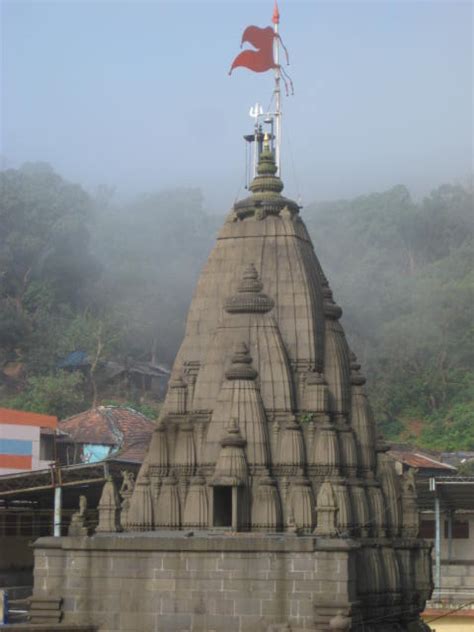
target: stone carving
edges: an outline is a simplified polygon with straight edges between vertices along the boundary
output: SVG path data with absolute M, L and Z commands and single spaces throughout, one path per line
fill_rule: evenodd
M 307 374 L 304 392 L 303 405 L 303 410 L 311 411 L 316 414 L 321 413 L 326 415 L 329 411 L 329 394 L 328 387 L 323 375 L 318 372 L 311 372 Z
M 388 515 L 388 530 L 392 536 L 396 536 L 399 534 L 401 525 L 401 494 L 399 478 L 396 472 L 392 459 L 386 453 L 389 447 L 379 442 L 377 456 L 377 474 L 380 481 L 385 501 L 386 510 Z
M 127 518 L 127 526 L 128 530 L 146 531 L 152 529 L 153 525 L 153 500 L 151 492 L 150 480 L 146 471 L 140 474 L 134 488 L 133 494 L 130 500 L 130 506 Z
M 88 529 L 85 524 L 86 520 L 87 500 L 86 496 L 80 494 L 79 499 L 79 510 L 72 515 L 70 524 L 68 530 L 68 536 L 83 536 L 88 535 Z
M 364 390 L 365 378 L 360 372 L 360 365 L 357 361 L 355 354 L 351 353 L 351 361 L 350 365 L 351 371 L 351 424 L 355 434 L 358 448 L 358 459 L 360 471 L 363 476 L 374 476 L 376 462 L 375 453 L 375 423 L 372 411 Z
M 318 493 L 316 506 L 317 518 L 317 526 L 314 532 L 317 536 L 324 537 L 334 537 L 338 534 L 337 523 L 337 506 L 332 485 L 329 481 L 325 481 L 322 485 Z
M 329 420 L 329 416 L 325 416 L 323 422 L 318 426 L 309 459 L 309 465 L 314 467 L 315 473 L 321 476 L 333 476 L 339 474 L 340 456 L 340 452 L 338 438 L 336 430 Z
M 209 526 L 209 517 L 208 502 L 206 488 L 206 483 L 205 478 L 199 475 L 192 478 L 190 482 L 190 486 L 186 498 L 183 516 L 183 527 L 191 527 L 199 529 L 205 528 Z
M 352 531 L 354 524 L 351 499 L 348 488 L 344 480 L 340 479 L 335 481 L 333 485 L 334 494 L 338 511 L 337 514 L 337 526 L 339 534 L 343 535 L 347 537 Z
M 157 510 L 155 518 L 155 525 L 159 527 L 176 528 L 180 528 L 180 520 L 181 508 L 178 487 L 178 482 L 174 476 L 169 476 L 164 479 L 157 505 Z
M 116 532 L 121 530 L 120 523 L 120 501 L 115 484 L 112 477 L 109 474 L 104 485 L 98 507 L 99 522 L 95 532 Z
M 416 470 L 410 467 L 403 477 L 402 488 L 402 535 L 406 537 L 415 538 L 419 535 L 419 513 L 417 503 L 417 496 L 415 478 Z
M 291 476 L 301 476 L 304 471 L 305 460 L 303 436 L 299 424 L 293 420 L 289 420 L 285 425 L 281 433 L 279 451 L 275 463 L 281 473 Z
M 362 537 L 368 537 L 370 533 L 370 518 L 369 507 L 366 493 L 366 489 L 364 486 L 354 482 L 350 487 L 350 491 L 353 511 L 354 513 L 354 526 Z
M 369 506 L 369 510 L 371 518 L 371 527 L 374 535 L 384 538 L 386 535 L 386 527 L 387 515 L 385 509 L 384 499 L 382 491 L 377 482 L 372 482 L 372 484 L 367 487 L 367 495 Z
M 290 511 L 299 530 L 303 532 L 311 532 L 314 525 L 313 509 L 315 504 L 311 487 L 309 480 L 304 477 L 295 477 L 290 484 L 290 493 L 289 497 Z
M 281 504 L 278 489 L 274 480 L 270 477 L 264 477 L 259 481 L 257 493 L 255 494 L 252 513 L 252 529 L 268 531 L 276 531 L 281 529 L 282 525 L 282 517 Z
M 350 629 L 352 621 L 351 618 L 344 615 L 343 611 L 338 611 L 337 615 L 330 620 L 329 625 L 330 629 L 340 632 L 348 632 Z
M 288 514 L 286 526 L 286 530 L 287 532 L 292 534 L 297 535 L 301 532 L 297 525 L 293 514 L 290 509 L 290 511 Z
M 350 427 L 346 424 L 339 427 L 339 440 L 340 446 L 341 462 L 343 473 L 350 477 L 356 476 L 358 467 L 357 452 L 354 435 Z
M 247 442 L 242 438 L 237 421 L 234 417 L 228 424 L 226 436 L 220 442 L 221 448 L 214 472 L 213 480 L 213 484 L 233 486 L 248 486 L 248 470 L 244 448 Z
M 124 496 L 133 493 L 135 482 L 135 478 L 133 473 L 122 469 L 122 477 L 123 481 L 120 490 L 120 494 Z
M 122 499 L 120 518 L 120 525 L 123 530 L 127 530 L 128 526 L 128 518 L 130 507 L 130 501 L 135 485 L 135 478 L 133 473 L 122 469 L 122 483 L 119 494 Z
M 193 432 L 193 426 L 191 422 L 180 423 L 175 453 L 174 467 L 175 471 L 181 475 L 189 478 L 194 474 L 196 463 L 196 459 L 195 446 Z
M 166 401 L 166 407 L 169 413 L 176 414 L 183 414 L 186 412 L 187 400 L 187 388 L 185 383 L 181 376 L 177 375 L 170 380 L 169 387 L 169 394 Z

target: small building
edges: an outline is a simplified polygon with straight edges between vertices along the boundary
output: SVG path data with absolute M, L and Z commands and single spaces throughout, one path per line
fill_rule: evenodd
M 5 408 L 0 408 L 0 475 L 16 473 L 20 471 L 48 468 L 50 462 L 55 461 L 55 436 L 58 423 L 57 417 L 53 416 L 11 409 Z
M 159 402 L 165 397 L 171 370 L 166 366 L 153 361 L 137 361 L 121 363 L 110 360 L 103 360 L 98 364 L 96 377 L 106 391 L 113 391 L 117 389 L 122 392 L 125 388 L 143 396 L 148 395 Z M 91 362 L 86 352 L 77 350 L 70 353 L 59 361 L 58 368 L 71 372 L 79 371 L 86 376 L 90 376 Z
M 153 422 L 142 414 L 129 407 L 117 406 L 98 406 L 68 418 L 60 422 L 58 426 L 60 433 L 57 440 L 58 461 L 64 465 L 83 463 L 92 463 L 103 460 L 124 449 L 128 450 L 133 446 L 142 446 L 143 452 L 149 441 L 154 426 Z
M 110 474 L 119 488 L 124 470 L 135 475 L 143 461 L 155 424 L 140 413 L 130 408 L 110 406 L 102 406 L 84 412 L 58 423 L 56 418 L 19 411 L 0 411 L 3 419 L 13 420 L 22 419 L 44 423 L 49 420 L 54 427 L 46 428 L 47 434 L 40 433 L 41 426 L 30 426 L 36 429 L 41 442 L 45 436 L 51 444 L 51 460 L 29 459 L 37 467 L 11 468 L 0 476 L 0 588 L 10 586 L 32 586 L 33 554 L 31 543 L 40 536 L 53 535 L 55 499 L 60 489 L 60 518 L 55 531 L 66 536 L 71 517 L 77 511 L 80 495 L 87 498 L 87 521 L 92 531 L 97 521 L 97 507 L 103 485 Z M 29 426 L 18 424 L 21 429 Z
M 465 632 L 474 630 L 474 476 L 459 476 L 453 462 L 462 462 L 462 458 L 456 460 L 454 454 L 449 454 L 449 462 L 445 462 L 446 456 L 414 449 L 406 446 L 393 446 L 389 453 L 396 462 L 396 468 L 400 473 L 410 468 L 416 468 L 416 484 L 420 514 L 420 536 L 432 542 L 433 574 L 435 590 L 423 614 L 424 620 L 437 632 Z

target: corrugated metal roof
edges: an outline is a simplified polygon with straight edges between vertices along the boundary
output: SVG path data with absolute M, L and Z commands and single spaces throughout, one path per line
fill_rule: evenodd
M 88 366 L 90 362 L 85 351 L 80 351 L 76 350 L 68 354 L 66 357 L 59 361 L 57 366 L 60 368 L 69 368 L 73 369 Z
M 456 468 L 448 464 L 435 459 L 432 457 L 422 453 L 408 450 L 401 450 L 391 449 L 389 452 L 390 456 L 396 460 L 410 467 L 421 469 L 456 471 Z

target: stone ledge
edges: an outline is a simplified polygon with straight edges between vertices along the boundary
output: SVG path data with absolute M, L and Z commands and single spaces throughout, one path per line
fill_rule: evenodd
M 25 623 L 21 624 L 5 624 L 1 626 L 1 631 L 22 632 L 38 632 L 42 631 L 51 632 L 97 632 L 97 628 L 89 625 L 53 624 L 54 623 L 38 624 Z
M 241 533 L 234 535 L 217 535 L 212 532 L 196 532 L 190 537 L 189 532 L 171 531 L 153 531 L 145 533 L 102 534 L 89 537 L 45 537 L 37 539 L 32 546 L 38 551 L 47 549 L 85 551 L 126 551 L 131 552 L 146 551 L 181 552 L 257 553 L 309 553 L 318 551 L 347 553 L 352 550 L 360 548 L 361 544 L 351 539 L 325 539 L 312 536 L 299 536 L 278 534 L 272 535 L 267 534 Z

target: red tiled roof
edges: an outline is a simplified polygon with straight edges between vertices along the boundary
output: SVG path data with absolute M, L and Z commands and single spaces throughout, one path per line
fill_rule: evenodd
M 130 408 L 110 406 L 99 406 L 69 418 L 60 422 L 58 426 L 59 430 L 68 434 L 74 442 L 89 444 L 110 445 L 120 449 L 130 448 L 134 445 L 142 445 L 147 446 L 151 438 L 151 434 L 155 426 L 153 422 L 140 413 Z
M 435 469 L 452 471 L 456 471 L 456 468 L 446 463 L 443 463 L 425 454 L 404 450 L 391 449 L 389 452 L 390 456 L 396 460 L 410 467 L 422 469 Z
M 141 463 L 144 461 L 147 451 L 149 444 L 150 438 L 148 437 L 147 441 L 138 441 L 127 446 L 123 446 L 125 447 L 117 453 L 115 453 L 109 457 L 116 461 L 132 462 Z

